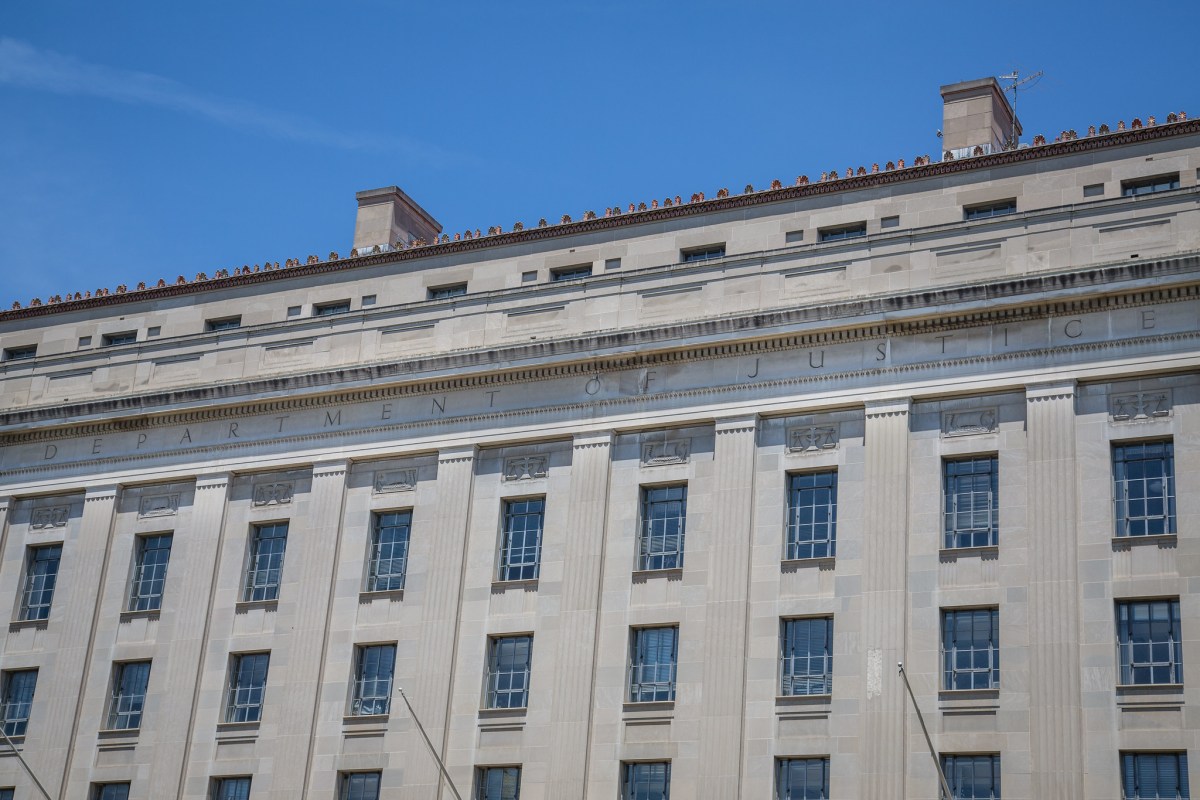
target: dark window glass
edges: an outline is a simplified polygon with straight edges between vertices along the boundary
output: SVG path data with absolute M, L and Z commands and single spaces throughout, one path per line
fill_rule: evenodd
M 944 540 L 943 545 L 946 549 L 968 547 L 996 546 L 998 541 L 998 461 L 996 455 L 944 461 Z
M 341 314 L 350 312 L 350 300 L 314 305 L 313 312 L 313 316 L 324 316 Z
M 151 536 L 138 537 L 136 547 L 135 562 L 128 607 L 132 611 L 158 610 L 161 606 L 170 554 L 173 540 L 172 534 L 160 534 Z
M 339 800 L 379 800 L 380 793 L 381 773 L 375 772 L 361 772 L 342 774 L 339 792 Z
M 374 514 L 369 567 L 368 565 L 367 588 L 368 592 L 399 590 L 404 588 L 411 526 L 411 511 L 379 513 Z
M 658 627 L 654 628 L 634 628 L 631 634 L 631 654 L 629 672 L 629 702 L 672 701 L 675 697 L 678 627 Z
M 94 784 L 92 796 L 96 800 L 128 800 L 130 785 L 127 783 L 104 783 L 102 784 Z
M 21 360 L 34 358 L 36 355 L 36 345 L 31 345 L 19 347 L 7 348 L 3 351 L 5 361 Z
M 205 324 L 206 330 L 211 332 L 235 329 L 241 326 L 241 316 L 234 316 L 224 318 L 207 320 Z
M 624 764 L 623 777 L 622 800 L 669 800 L 670 792 L 670 762 L 641 762 Z
M 519 800 L 520 780 L 521 771 L 519 767 L 512 766 L 508 767 L 494 767 L 478 768 L 476 775 L 476 788 L 474 800 Z
M 2 713 L 0 720 L 5 734 L 11 737 L 25 735 L 37 681 L 38 673 L 37 669 L 4 672 L 3 677 L 3 696 L 0 700 L 0 709 Z
M 62 549 L 61 544 L 29 548 L 20 615 L 21 620 L 43 620 L 48 619 L 56 584 Z
M 288 523 L 269 524 L 253 526 L 251 538 L 249 559 L 243 593 L 243 601 L 253 601 L 274 600 L 278 598 L 287 539 Z
M 955 609 L 943 612 L 942 646 L 943 650 L 943 688 L 950 690 L 999 688 L 999 639 L 998 609 Z
M 428 291 L 428 297 L 432 300 L 443 300 L 465 295 L 467 292 L 467 283 L 451 285 L 441 287 L 431 288 Z
M 0 800 L 14 800 L 14 796 L 15 788 L 4 788 L 0 790 Z
M 1177 189 L 1180 187 L 1179 173 L 1169 175 L 1159 176 L 1143 179 L 1124 181 L 1121 185 L 1123 196 L 1133 196 Z
M 835 556 L 837 505 L 837 472 L 804 473 L 791 475 L 789 479 L 789 498 L 786 551 L 785 558 L 789 560 L 831 557 Z
M 522 708 L 528 705 L 531 664 L 532 637 L 528 636 L 496 637 L 490 640 L 488 679 L 485 696 L 486 708 Z
M 1117 603 L 1117 616 L 1120 677 L 1119 684 L 1126 685 L 1183 684 L 1180 606 L 1178 599 L 1146 601 L 1122 602 Z
M 953 796 L 953 800 L 1001 800 L 1001 771 L 999 755 L 942 755 L 942 768 Z
M 539 576 L 542 534 L 544 515 L 544 498 L 507 501 L 504 507 L 504 527 L 499 566 L 499 581 L 535 580 Z
M 1154 753 L 1141 752 L 1133 753 L 1121 753 L 1123 800 L 1190 800 L 1187 754 L 1182 752 Z
M 972 220 L 989 218 L 1004 215 L 1011 214 L 1016 212 L 1016 199 L 1009 199 L 1003 201 L 970 207 L 964 209 L 964 216 L 966 220 Z
M 704 247 L 690 249 L 681 251 L 681 262 L 686 263 L 722 258 L 726 255 L 726 248 L 724 244 L 718 244 Z
M 235 654 L 231 660 L 225 722 L 252 722 L 260 720 L 261 716 L 269 664 L 269 654 L 265 653 Z
M 566 267 L 551 270 L 551 281 L 562 281 L 586 278 L 592 276 L 592 266 L 589 264 Z
M 121 332 L 102 335 L 102 346 L 108 346 L 122 345 L 136 342 L 137 338 L 137 331 L 128 331 L 126 332 Z
M 251 777 L 229 777 L 214 780 L 212 796 L 213 800 L 249 800 L 251 781 Z
M 638 565 L 639 570 L 656 570 L 682 567 L 686 522 L 687 490 L 685 486 L 645 487 L 642 491 L 642 521 Z
M 829 800 L 829 758 L 791 758 L 777 760 L 776 800 Z
M 108 719 L 108 728 L 112 730 L 136 729 L 140 727 L 147 689 L 151 661 L 121 663 L 115 664 L 112 694 Z
M 1113 446 L 1113 464 L 1116 537 L 1130 536 L 1176 534 L 1174 465 L 1172 441 L 1160 442 L 1143 442 Z
M 866 223 L 862 222 L 847 226 L 842 226 L 834 228 L 823 229 L 818 232 L 820 242 L 827 242 L 843 240 L 866 236 Z
M 389 713 L 395 662 L 396 646 L 392 644 L 359 646 L 357 652 L 354 692 L 351 708 L 351 715 L 380 715 Z
M 832 677 L 832 617 L 787 619 L 781 622 L 781 695 L 787 696 L 831 694 Z

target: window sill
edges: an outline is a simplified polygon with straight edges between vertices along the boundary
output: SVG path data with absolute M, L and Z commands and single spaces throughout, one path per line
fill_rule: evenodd
M 136 740 L 140 734 L 140 728 L 131 728 L 129 729 L 103 729 L 97 732 L 98 739 L 102 741 L 123 740 Z
M 660 711 L 666 711 L 673 710 L 675 705 L 675 700 L 666 700 L 662 701 L 627 701 L 623 703 L 623 711 L 627 712 Z
M 372 591 L 361 591 L 359 594 L 359 600 L 363 603 L 370 602 L 377 599 L 385 599 L 398 601 L 403 600 L 405 591 L 402 587 L 401 589 Z
M 15 749 L 23 749 L 26 734 L 21 734 L 19 735 L 11 735 L 7 737 Z M 6 748 L 0 755 L 9 755 L 12 751 Z
M 128 610 L 120 612 L 119 617 L 121 622 L 129 621 L 142 618 L 158 620 L 162 609 L 148 609 L 146 610 Z
M 235 605 L 235 613 L 245 613 L 251 610 L 258 609 L 262 609 L 268 611 L 275 611 L 278 607 L 279 599 L 273 599 L 269 600 L 238 601 Z
M 216 740 L 221 741 L 252 741 L 258 737 L 260 721 L 252 722 L 219 722 L 216 726 Z
M 623 713 L 622 717 L 624 721 L 634 723 L 670 722 L 674 718 L 675 700 L 668 701 L 628 702 L 623 703 Z
M 482 708 L 478 710 L 479 719 L 490 719 L 494 720 L 505 719 L 522 719 L 527 715 L 528 707 L 518 707 L 514 708 Z
M 1116 685 L 1116 701 L 1118 706 L 1125 708 L 1134 708 L 1171 707 L 1182 706 L 1184 702 L 1184 684 L 1139 684 L 1135 685 Z
M 1155 535 L 1112 537 L 1112 550 L 1117 551 L 1131 550 L 1134 546 L 1156 546 L 1163 549 L 1172 549 L 1178 546 L 1178 534 L 1157 534 Z
M 9 630 L 12 632 L 30 628 L 37 629 L 45 629 L 48 624 L 48 619 L 43 619 L 35 620 L 32 619 L 28 620 L 14 620 L 10 622 Z
M 829 570 L 834 569 L 836 562 L 836 557 L 832 556 L 817 557 L 794 559 L 782 559 L 780 568 L 784 571 L 796 571 L 802 569 L 807 569 L 816 568 L 822 570 Z
M 510 580 L 494 580 L 492 583 L 492 591 L 503 592 L 512 589 L 523 589 L 527 591 L 536 591 L 538 587 L 539 578 L 532 579 Z
M 678 580 L 682 579 L 683 571 L 683 567 L 671 567 L 673 568 L 653 569 L 635 569 L 632 573 L 632 581 L 642 583 L 652 578 L 663 577 L 668 580 Z
M 775 702 L 777 707 L 796 707 L 829 705 L 832 701 L 832 695 L 828 693 L 824 694 L 796 695 L 776 695 Z
M 939 551 L 939 556 L 942 561 L 954 561 L 963 557 L 978 557 L 982 559 L 998 559 L 999 551 L 998 545 L 989 545 L 987 546 L 980 546 L 953 548 L 941 548 Z
M 385 727 L 390 719 L 390 712 L 381 714 L 371 714 L 355 715 L 347 714 L 343 716 L 343 726 L 358 729 L 376 727 L 374 726 Z
M 962 712 L 995 712 L 999 707 L 1000 688 L 989 688 L 987 689 L 965 689 L 939 690 L 938 699 L 938 706 L 940 711 L 952 714 Z

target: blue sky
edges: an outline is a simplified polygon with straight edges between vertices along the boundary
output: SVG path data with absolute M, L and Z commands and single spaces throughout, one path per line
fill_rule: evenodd
M 1200 85 L 1191 42 L 1200 26 L 1200 2 L 959 4 L 930 3 L 676 2 L 422 4 L 375 0 L 189 3 L 3 0 L 0 11 L 0 303 L 146 280 L 351 249 L 356 190 L 398 184 L 451 232 L 547 219 L 662 197 L 795 181 L 796 176 L 937 152 L 941 84 L 1007 72 L 1044 70 L 1047 76 L 1018 102 L 1027 137 L 1180 110 L 1200 116 Z

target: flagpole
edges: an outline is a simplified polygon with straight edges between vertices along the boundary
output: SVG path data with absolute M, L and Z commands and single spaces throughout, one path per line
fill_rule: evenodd
M 929 733 L 912 689 L 905 672 L 903 662 L 898 662 L 898 669 L 913 705 L 921 727 L 943 791 L 945 796 L 946 800 L 953 800 L 953 796 L 941 766 L 940 760 L 935 750 Z
M 399 692 L 431 754 L 437 763 L 441 773 L 444 777 L 454 795 L 457 800 L 462 800 L 462 797 L 454 784 L 442 760 L 436 751 L 434 747 L 404 691 L 402 687 L 397 687 Z

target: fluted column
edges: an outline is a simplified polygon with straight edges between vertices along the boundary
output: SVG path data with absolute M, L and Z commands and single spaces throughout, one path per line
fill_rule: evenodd
M 1079 603 L 1077 577 L 1077 499 L 1075 457 L 1075 387 L 1073 381 L 1027 387 L 1029 578 L 1029 660 L 1031 778 L 1032 796 L 1071 800 L 1083 798 L 1083 775 Z
M 862 667 L 861 791 L 858 796 L 870 800 L 892 800 L 903 797 L 905 765 L 905 691 L 897 672 L 897 663 L 904 659 L 907 595 L 908 451 L 910 403 L 909 399 L 867 404 L 865 415 L 865 466 L 863 526 L 861 649 Z
M 551 709 L 552 747 L 546 791 L 546 797 L 583 797 L 586 771 L 584 765 L 590 748 L 588 738 L 599 608 L 598 604 L 606 524 L 613 434 L 606 432 L 576 435 L 573 444 L 569 501 L 571 530 L 564 544 L 561 610 L 553 659 L 555 666 Z

